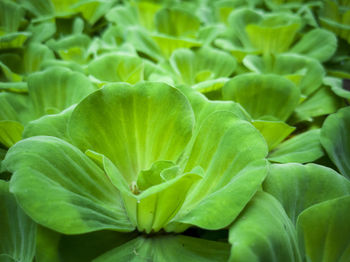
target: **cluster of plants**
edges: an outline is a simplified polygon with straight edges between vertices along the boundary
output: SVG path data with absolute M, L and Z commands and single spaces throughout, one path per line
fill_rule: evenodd
M 0 262 L 89 262 L 129 261 L 180 262 L 224 261 L 241 262 L 350 262 L 350 87 L 346 79 L 350 79 L 350 2 L 346 0 L 303 1 L 263 0 L 124 1 L 110 0 L 0 0 Z

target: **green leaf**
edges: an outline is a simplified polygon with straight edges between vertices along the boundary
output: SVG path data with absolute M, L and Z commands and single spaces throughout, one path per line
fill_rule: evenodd
M 295 136 L 285 141 L 275 148 L 269 155 L 268 159 L 273 162 L 284 163 L 294 162 L 299 163 L 306 163 L 311 162 L 318 159 L 324 155 L 320 142 L 320 128 L 315 130 L 311 130 Z
M 135 49 L 139 52 L 146 55 L 155 61 L 161 61 L 163 58 L 162 52 L 158 45 L 157 44 L 147 32 L 138 27 L 131 27 L 125 34 L 126 41 L 132 44 Z
M 24 13 L 22 8 L 19 5 L 12 1 L 5 0 L 0 2 L 0 14 L 1 12 L 0 26 L 1 32 L 9 33 L 14 32 L 15 32 L 19 29 L 21 21 L 24 17 Z
M 35 254 L 36 236 L 36 225 L 23 211 L 21 207 L 17 204 L 14 196 L 9 191 L 9 186 L 7 182 L 0 180 L 0 260 L 6 262 L 16 261 L 27 262 L 32 262 Z
M 145 2 L 141 1 L 139 2 L 135 2 L 133 3 L 136 7 L 139 21 L 141 25 L 148 29 L 148 30 L 153 31 L 155 27 L 155 15 L 157 12 L 162 6 L 160 4 L 152 2 Z
M 290 50 L 290 52 L 296 53 L 308 56 L 316 59 L 320 61 L 320 62 L 324 62 L 328 60 L 332 57 L 336 50 L 337 46 L 337 39 L 335 35 L 331 32 L 324 29 L 318 28 L 310 31 L 303 36 L 300 41 L 295 44 Z
M 162 160 L 164 161 L 157 161 L 153 163 L 151 168 L 148 170 L 142 170 L 139 174 L 137 180 L 137 186 L 140 191 L 143 191 L 155 185 L 161 184 L 162 183 L 168 180 L 164 175 L 169 174 L 172 178 L 176 177 L 177 173 L 179 172 L 179 168 L 171 161 L 166 161 Z M 167 173 L 166 171 L 170 171 L 170 174 L 169 172 Z
M 21 5 L 21 6 L 37 17 L 46 17 L 48 18 L 54 15 L 55 12 L 53 3 L 52 2 L 52 1 L 41 0 L 37 0 L 34 2 L 32 1 L 20 0 L 18 1 Z
M 195 15 L 188 11 L 183 9 L 177 8 L 163 8 L 157 12 L 154 18 L 156 28 L 159 33 L 165 34 L 177 37 L 195 37 L 196 34 L 200 26 L 200 21 Z
M 20 123 L 16 121 L 7 120 L 4 120 L 0 121 L 0 143 L 4 145 L 5 147 L 9 148 L 18 141 L 22 139 L 23 125 Z
M 245 27 L 246 32 L 253 47 L 259 50 L 264 54 L 270 54 L 286 52 L 288 50 L 294 39 L 296 34 L 300 27 L 300 17 L 285 13 L 275 13 L 270 15 L 266 15 L 262 21 L 258 24 L 250 24 Z
M 17 121 L 21 123 L 25 123 L 29 121 L 33 117 L 31 114 L 30 102 L 29 97 L 25 94 L 17 93 L 1 92 L 0 95 L 0 120 L 10 120 Z
M 20 32 L 18 31 L 24 18 L 25 13 L 21 6 L 12 1 L 6 0 L 0 1 L 0 12 L 1 16 L 0 21 L 0 49 L 6 49 L 22 47 L 27 38 L 32 34 L 28 32 Z
M 28 91 L 27 83 L 25 82 L 0 82 L 0 91 L 6 91 L 16 93 L 27 93 Z
M 178 49 L 173 52 L 170 58 L 170 63 L 175 73 L 178 77 L 180 81 L 178 82 L 182 83 L 193 84 L 195 79 L 196 70 L 195 63 L 195 59 L 196 57 L 194 52 L 189 49 Z
M 176 37 L 160 34 L 155 34 L 151 36 L 153 40 L 157 45 L 162 55 L 166 58 L 170 58 L 171 54 L 177 49 L 181 48 L 185 48 L 200 47 L 201 43 L 198 41 L 194 39 L 188 38 L 182 38 Z
M 124 201 L 124 205 L 129 217 L 133 224 L 137 226 L 138 231 L 144 231 L 149 234 L 152 231 L 157 232 L 161 229 L 174 217 L 181 206 L 188 192 L 191 188 L 201 177 L 196 170 L 177 176 L 179 169 L 175 170 L 175 175 L 172 171 L 171 168 L 165 169 L 159 174 L 160 178 L 169 178 L 157 183 L 153 182 L 153 186 L 148 184 L 149 188 L 142 188 L 145 190 L 141 192 L 136 183 L 132 183 L 128 186 L 127 182 L 119 171 L 109 159 L 104 156 L 90 151 L 97 161 L 102 162 L 105 171 L 111 181 L 120 191 Z M 141 171 L 139 178 L 144 179 L 142 172 L 153 173 L 159 164 L 165 165 L 165 161 L 158 161 L 153 166 L 153 170 Z M 169 170 L 173 174 L 170 174 L 173 178 L 169 177 Z M 137 181 L 143 186 L 142 181 Z
M 190 210 L 188 212 L 185 208 L 189 208 L 184 205 L 183 209 L 179 211 L 179 215 L 172 220 L 174 221 L 193 225 L 210 230 L 215 230 L 223 228 L 232 223 L 261 186 L 268 170 L 268 166 L 265 160 L 261 161 L 258 161 L 248 166 L 233 177 L 233 179 L 220 189 L 207 196 Z M 190 194 L 188 198 L 192 198 Z
M 132 86 L 125 84 L 112 84 L 101 89 L 90 95 L 77 106 L 73 112 L 68 127 L 68 132 L 74 144 L 84 151 L 89 149 L 104 155 L 114 163 L 129 184 L 136 179 L 139 172 L 150 168 L 152 163 L 158 160 L 165 160 L 176 161 L 182 152 L 191 137 L 194 118 L 190 104 L 182 93 L 166 84 L 147 82 Z M 109 127 L 105 128 L 107 122 Z
M 33 24 L 33 23 L 28 26 L 27 30 L 32 33 L 30 40 L 30 43 L 34 43 L 34 42 L 38 43 L 39 42 L 43 42 L 49 40 L 55 34 L 56 30 L 56 24 L 52 21 L 48 21 L 40 23 L 36 24 Z M 22 1 L 23 3 L 23 0 L 19 0 Z M 28 3 L 28 1 L 25 2 Z
M 208 80 L 226 77 L 229 77 L 235 70 L 237 65 L 236 61 L 233 57 L 226 53 L 212 48 L 207 47 L 203 47 L 198 50 L 194 52 L 188 49 L 179 49 L 174 51 L 170 59 L 170 63 L 173 69 L 177 75 L 181 83 L 185 83 L 191 85 Z
M 232 112 L 236 116 L 241 119 L 250 121 L 250 117 L 248 114 L 239 104 L 232 101 L 216 101 L 208 100 L 205 96 L 198 92 L 187 86 L 176 86 L 187 98 L 191 104 L 195 117 L 196 121 L 195 122 L 195 129 L 199 128 L 203 122 L 211 113 L 219 111 L 227 111 Z
M 133 227 L 130 223 L 121 202 L 120 196 L 118 192 L 105 175 L 103 171 L 78 149 L 62 140 L 52 137 L 37 136 L 20 141 L 9 150 L 2 164 L 9 171 L 13 173 L 10 188 L 25 211 L 36 221 L 44 226 L 66 234 L 79 234 L 104 229 L 110 229 L 120 231 L 133 231 Z
M 19 48 L 23 46 L 24 43 L 31 34 L 32 33 L 26 32 L 13 32 L 15 33 L 11 33 L 1 36 L 0 37 L 0 50 L 3 49 Z
M 300 55 L 296 54 L 279 54 L 271 56 L 266 56 L 262 57 L 253 55 L 249 55 L 244 58 L 243 63 L 247 68 L 254 72 L 259 73 L 271 73 L 286 76 L 284 77 L 299 76 L 301 80 L 297 83 L 303 95 L 308 95 L 315 91 L 322 83 L 322 79 L 325 74 L 324 70 L 320 62 L 315 59 Z
M 62 236 L 61 234 L 55 231 L 49 229 L 39 225 L 37 226 L 36 243 L 35 261 L 40 262 L 61 262 L 59 256 L 58 247 L 60 240 Z
M 53 59 L 55 58 L 54 54 L 47 46 L 37 43 L 31 43 L 25 50 L 23 57 L 23 69 L 25 73 L 31 73 L 36 71 L 40 71 L 42 63 L 47 60 Z
M 92 262 L 111 262 L 116 260 L 133 262 L 140 261 L 150 261 L 159 262 L 166 261 L 173 262 L 182 261 L 205 262 L 213 262 L 211 261 L 220 262 L 227 261 L 229 254 L 229 245 L 225 243 L 210 241 L 202 239 L 179 235 L 175 236 L 170 235 L 166 236 L 156 236 L 148 238 L 142 236 L 110 251 L 97 258 Z
M 325 121 L 322 127 L 321 132 L 321 142 L 328 155 L 333 162 L 337 167 L 342 175 L 350 179 L 350 141 L 349 137 L 350 123 L 350 107 L 346 107 L 341 109 L 336 113 L 329 116 Z
M 203 177 L 193 172 L 188 172 L 188 173 L 169 180 L 155 186 L 151 187 L 144 191 L 137 197 L 127 199 L 127 207 L 129 215 L 133 221 L 136 217 L 138 231 L 146 231 L 146 233 L 150 233 L 152 231 L 157 232 L 165 226 L 176 214 L 180 208 L 192 186 Z M 134 210 L 136 206 L 136 213 Z
M 0 63 L 0 67 L 3 73 L 2 81 L 3 80 L 5 80 L 7 82 L 21 82 L 23 80 L 22 76 L 13 72 L 12 71 L 8 66 L 1 62 Z M 13 57 L 8 58 L 10 59 L 5 59 L 7 60 L 11 59 L 11 61 Z M 15 57 L 15 59 L 19 57 Z
M 252 9 L 246 8 L 235 9 L 229 16 L 228 19 L 229 26 L 232 31 L 232 35 L 237 37 L 240 45 L 242 47 L 251 48 L 249 49 L 254 49 L 252 45 L 246 30 L 246 26 L 250 24 L 254 24 L 259 23 L 262 19 L 262 15 Z
M 294 226 L 288 217 L 280 203 L 273 197 L 269 194 L 264 192 L 258 192 L 242 213 L 237 221 L 231 227 L 229 233 L 229 241 L 232 245 L 231 250 L 230 262 L 258 262 L 262 261 L 277 262 L 283 261 L 294 262 L 299 262 L 303 261 L 298 246 L 296 230 Z
M 324 79 L 324 85 L 330 86 L 333 92 L 337 95 L 344 98 L 349 99 L 350 99 L 350 91 L 347 90 L 343 88 L 343 80 L 339 78 L 332 77 L 328 77 Z
M 225 185 L 241 170 L 248 164 L 253 161 L 264 158 L 267 153 L 267 145 L 260 133 L 248 122 L 240 119 L 230 112 L 218 111 L 211 114 L 203 121 L 202 125 L 198 128 L 180 161 L 180 163 L 185 165 L 185 171 L 189 171 L 198 166 L 202 167 L 206 174 L 201 186 L 199 187 L 202 194 L 197 195 L 201 198 L 204 192 L 213 192 L 214 189 L 218 189 Z M 211 128 L 215 125 L 215 129 Z
M 263 189 L 280 201 L 286 212 L 295 225 L 299 214 L 311 206 L 332 199 L 350 194 L 350 182 L 333 170 L 326 167 L 314 164 L 300 165 L 302 164 L 287 163 L 289 164 L 277 164 L 271 165 L 270 171 L 263 185 Z
M 85 74 L 85 72 L 82 66 L 79 64 L 73 61 L 55 60 L 44 60 L 41 66 L 42 70 L 45 70 L 50 68 L 51 67 L 64 67 L 73 71 L 78 72 Z
M 129 5 L 124 5 L 120 6 L 117 6 L 110 10 L 106 15 L 106 19 L 110 22 L 112 22 L 120 26 L 125 28 L 128 27 L 137 26 L 139 21 L 138 20 L 137 12 L 136 9 Z
M 53 136 L 64 140 L 69 142 L 70 141 L 69 137 L 67 133 L 67 126 L 72 112 L 75 106 L 71 106 L 58 114 L 46 115 L 38 119 L 31 121 L 25 125 L 23 132 L 23 138 L 26 138 L 34 136 Z
M 85 64 L 89 60 L 87 56 L 88 56 L 87 51 L 86 53 L 88 47 L 92 40 L 86 35 L 81 33 L 76 33 L 62 38 L 58 40 L 51 38 L 46 44 L 52 49 L 57 52 L 62 60 L 73 61 L 79 64 Z
M 200 82 L 192 86 L 193 89 L 206 95 L 209 99 L 214 100 L 221 100 L 221 94 L 221 90 L 224 85 L 229 79 L 230 78 L 220 78 L 212 80 L 208 80 L 201 82 Z M 212 94 L 217 94 L 220 98 L 213 98 Z
M 248 187 L 240 187 L 245 192 L 239 199 L 236 209 L 232 209 L 233 217 L 243 208 L 246 202 L 250 199 L 252 192 L 256 192 L 256 187 L 261 183 L 264 175 L 262 170 L 254 179 L 249 179 L 251 173 L 248 168 L 246 173 L 242 171 L 248 164 L 256 160 L 263 159 L 267 153 L 267 145 L 263 138 L 255 128 L 248 122 L 240 119 L 230 112 L 218 111 L 209 115 L 203 122 L 194 136 L 180 162 L 180 166 L 185 165 L 185 172 L 193 169 L 199 166 L 203 169 L 204 177 L 192 191 L 191 191 L 175 220 L 182 221 L 181 217 L 189 213 L 188 221 L 192 220 L 192 223 L 209 229 L 225 227 L 233 219 L 230 217 L 222 217 L 222 220 L 213 221 L 213 217 L 197 217 L 191 214 L 191 210 L 199 205 L 203 204 L 203 209 L 195 209 L 194 214 L 204 212 L 212 212 L 215 208 L 215 203 L 214 199 L 220 199 L 231 192 L 244 180 Z M 209 208 L 214 207 L 211 211 L 204 209 L 205 205 Z M 238 199 L 232 199 L 230 203 L 233 204 Z M 225 208 L 224 205 L 219 208 Z
M 126 82 L 132 84 L 136 83 L 143 80 L 144 68 L 144 64 L 141 58 L 137 56 L 127 54 L 109 53 L 95 59 L 89 63 L 88 68 L 88 72 L 95 77 L 103 81 L 116 82 Z
M 235 77 L 226 83 L 222 89 L 223 97 L 226 100 L 232 100 L 241 104 L 254 119 L 261 119 L 268 116 L 271 116 L 279 120 L 285 121 L 291 114 L 299 102 L 300 92 L 298 88 L 289 80 L 277 75 L 264 74 L 264 75 L 251 73 L 253 74 L 244 74 Z
M 78 1 L 76 4 L 72 5 L 71 10 L 73 10 L 78 13 L 81 13 L 84 19 L 88 21 L 91 25 L 95 24 L 113 5 L 113 1 L 93 0 L 88 0 L 86 1 Z
M 345 262 L 349 260 L 350 250 L 349 244 L 350 240 L 350 227 L 349 223 L 350 215 L 348 211 L 350 208 L 350 195 L 327 201 L 311 207 L 303 212 L 298 219 L 298 229 L 301 241 L 304 243 L 307 256 L 307 261 L 318 262 Z
M 328 86 L 323 86 L 320 88 L 307 99 L 300 104 L 295 110 L 295 114 L 296 114 L 294 122 L 297 122 L 310 119 L 310 118 L 330 114 L 335 112 L 343 105 L 343 101 L 340 97 L 336 96 Z
M 269 151 L 273 149 L 277 146 L 295 130 L 295 127 L 290 126 L 284 122 L 282 121 L 272 121 L 258 120 L 254 120 L 252 123 L 260 132 L 264 137 L 268 145 L 269 149 Z
M 44 71 L 31 74 L 28 78 L 28 85 L 30 98 L 33 104 L 34 110 L 37 118 L 47 114 L 56 114 L 74 104 L 79 102 L 86 96 L 95 90 L 95 88 L 91 83 L 87 77 L 80 73 L 71 71 L 71 70 L 61 67 L 53 67 Z
M 0 148 L 0 179 L 7 180 L 9 179 L 7 179 L 7 175 L 4 171 L 3 173 L 2 166 L 2 162 L 5 157 L 5 156 L 7 152 L 7 148 L 6 150 L 2 148 Z

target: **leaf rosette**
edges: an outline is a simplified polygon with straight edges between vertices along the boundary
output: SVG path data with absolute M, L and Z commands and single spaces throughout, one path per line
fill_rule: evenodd
M 132 86 L 125 83 L 111 84 L 93 93 L 80 102 L 71 113 L 62 118 L 67 127 L 60 128 L 61 135 L 57 135 L 57 129 L 52 132 L 61 138 L 50 136 L 35 136 L 22 140 L 10 148 L 3 163 L 4 167 L 13 174 L 10 184 L 10 190 L 26 213 L 40 224 L 65 234 L 75 234 L 107 229 L 125 232 L 136 230 L 148 233 L 164 230 L 168 232 L 181 232 L 192 226 L 213 230 L 227 227 L 232 223 L 261 186 L 267 172 L 266 156 L 268 151 L 266 143 L 259 131 L 249 122 L 241 118 L 225 107 L 228 102 L 222 102 L 225 106 L 218 106 L 208 111 L 208 103 L 211 107 L 213 102 L 195 100 L 177 89 L 162 83 L 148 82 Z M 50 135 L 50 126 L 46 127 L 45 134 Z M 202 112 L 207 112 L 205 118 Z

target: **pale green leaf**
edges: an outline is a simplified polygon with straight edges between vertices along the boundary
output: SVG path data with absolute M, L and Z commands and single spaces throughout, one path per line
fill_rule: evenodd
M 109 53 L 95 59 L 88 64 L 88 72 L 95 77 L 103 81 L 116 82 L 126 82 L 132 84 L 136 83 L 143 80 L 144 74 L 144 64 L 141 58 L 137 56 L 127 54 L 117 53 Z
M 9 150 L 2 164 L 7 170 L 13 173 L 9 190 L 15 194 L 16 198 L 27 214 L 40 224 L 60 232 L 68 234 L 84 233 L 104 229 L 110 229 L 118 231 L 132 231 L 133 229 L 122 205 L 119 193 L 106 176 L 103 171 L 77 148 L 59 139 L 52 137 L 38 136 L 20 141 Z
M 253 55 L 249 55 L 245 57 L 243 61 L 244 65 L 254 72 L 261 73 L 272 73 L 285 76 L 286 77 L 297 76 L 301 77 L 297 84 L 301 90 L 302 94 L 308 95 L 315 91 L 322 83 L 322 79 L 325 74 L 324 70 L 320 62 L 315 59 L 300 55 L 296 54 L 278 54 L 276 55 L 266 56 L 262 57 Z
M 300 94 L 300 90 L 289 80 L 281 76 L 268 74 L 263 74 L 265 75 L 250 73 L 252 74 L 243 74 L 235 77 L 226 83 L 222 89 L 223 97 L 226 100 L 232 100 L 241 104 L 254 119 L 261 119 L 268 116 L 271 116 L 279 120 L 285 121 L 291 114 L 299 102 Z
M 308 56 L 316 59 L 322 62 L 324 62 L 331 58 L 335 52 L 337 47 L 337 39 L 335 35 L 331 32 L 324 29 L 319 28 L 312 30 L 307 33 L 302 37 L 300 41 L 295 44 L 290 50 L 290 52 L 296 53 Z
M 36 118 L 48 114 L 56 114 L 76 103 L 77 103 L 96 89 L 91 83 L 87 77 L 80 73 L 71 71 L 71 70 L 61 67 L 52 67 L 44 71 L 31 74 L 28 78 L 28 83 L 29 95 L 33 105 L 36 116 Z
M 264 137 L 268 145 L 270 151 L 271 150 L 273 149 L 277 146 L 295 130 L 295 127 L 290 126 L 284 122 L 282 121 L 272 121 L 258 120 L 254 120 L 252 123 L 260 132 Z
M 299 17 L 290 14 L 284 13 L 273 13 L 273 14 L 265 16 L 261 22 L 257 24 L 248 24 L 245 28 L 250 41 L 253 47 L 259 50 L 264 54 L 270 54 L 286 52 L 288 50 L 294 39 L 296 34 L 300 27 L 300 21 Z
M 170 64 L 180 80 L 180 83 L 185 83 L 191 85 L 201 82 L 214 79 L 221 78 L 225 78 L 230 76 L 235 70 L 237 65 L 236 60 L 232 56 L 227 53 L 211 48 L 207 47 L 203 47 L 196 51 L 192 51 L 188 49 L 179 49 L 174 51 L 170 59 Z M 199 89 L 198 87 L 194 89 Z
M 4 145 L 4 146 L 8 148 L 10 147 L 17 142 L 22 139 L 23 125 L 20 123 L 16 121 L 8 120 L 3 120 L 1 121 L 0 122 L 0 143 Z
M 128 183 L 134 181 L 141 170 L 149 169 L 152 163 L 158 160 L 165 160 L 176 161 L 182 152 L 191 137 L 194 120 L 193 112 L 189 103 L 185 97 L 180 91 L 165 84 L 159 83 L 146 82 L 132 86 L 125 84 L 112 84 L 101 89 L 90 95 L 77 106 L 73 112 L 68 128 L 68 132 L 74 143 L 83 151 L 89 149 L 104 155 L 113 162 L 123 175 Z

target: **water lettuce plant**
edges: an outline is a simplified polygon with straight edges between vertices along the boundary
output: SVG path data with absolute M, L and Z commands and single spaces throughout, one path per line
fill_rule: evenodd
M 203 0 L 184 1 L 120 0 L 1 0 L 0 5 L 0 262 L 38 262 L 179 261 L 208 262 L 346 262 L 350 260 L 350 185 L 349 98 L 350 60 L 347 21 L 349 5 L 347 1 Z

